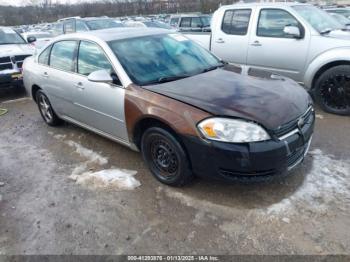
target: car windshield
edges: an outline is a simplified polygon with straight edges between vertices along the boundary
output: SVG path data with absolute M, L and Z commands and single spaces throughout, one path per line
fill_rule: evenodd
M 211 18 L 210 16 L 201 16 L 200 18 L 204 27 L 208 27 L 210 26 Z
M 165 82 L 187 77 L 215 69 L 223 65 L 217 58 L 200 46 L 179 34 L 163 34 L 112 41 L 109 44 L 114 53 L 133 82 L 139 85 L 145 85 Z
M 86 21 L 86 23 L 90 30 L 95 30 L 111 28 L 124 27 L 122 23 L 118 23 L 112 19 L 97 19 L 99 20 L 94 20 Z
M 293 7 L 306 21 L 310 23 L 312 27 L 320 33 L 323 33 L 338 29 L 342 29 L 343 25 L 341 24 L 329 14 L 326 12 L 318 8 L 313 6 L 301 5 L 293 6 Z
M 345 26 L 349 26 L 350 24 L 350 20 L 343 16 L 336 13 L 332 13 L 331 15 L 339 22 L 343 25 Z
M 327 10 L 327 12 L 340 14 L 347 17 L 350 17 L 350 9 L 330 9 L 332 10 Z
M 10 28 L 0 28 L 0 45 L 11 44 L 26 44 L 25 40 L 17 33 L 12 29 Z
M 142 22 L 148 27 L 153 27 L 167 29 L 172 29 L 171 27 L 164 23 L 156 21 L 144 21 L 146 22 Z

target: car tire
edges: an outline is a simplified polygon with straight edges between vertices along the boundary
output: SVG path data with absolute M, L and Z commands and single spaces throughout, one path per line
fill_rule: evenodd
M 141 141 L 141 150 L 143 158 L 152 173 L 156 179 L 165 184 L 171 186 L 183 186 L 189 183 L 194 177 L 191 170 L 189 161 L 185 151 L 173 134 L 162 128 L 157 127 L 153 127 L 146 130 L 143 135 Z
M 350 115 L 350 65 L 339 65 L 331 68 L 327 70 L 316 80 L 314 92 L 314 97 L 316 101 L 321 107 L 324 111 L 335 114 L 344 115 Z
M 54 111 L 48 98 L 43 91 L 39 90 L 38 90 L 36 94 L 36 99 L 40 114 L 45 122 L 47 124 L 51 126 L 56 126 L 61 124 L 62 122 L 62 120 L 58 117 Z

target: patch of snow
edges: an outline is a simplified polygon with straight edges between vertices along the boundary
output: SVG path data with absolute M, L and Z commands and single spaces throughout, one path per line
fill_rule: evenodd
M 133 176 L 137 174 L 137 171 L 120 169 L 106 169 L 108 170 L 103 170 L 95 172 L 87 172 L 80 175 L 76 176 L 76 183 L 96 188 L 100 188 L 111 187 L 118 190 L 132 190 L 141 185 L 141 183 Z
M 316 118 L 320 119 L 324 119 L 324 116 L 320 114 L 316 114 Z
M 69 178 L 75 181 L 77 180 L 78 176 L 85 172 L 87 168 L 87 163 L 84 163 L 74 168 L 71 175 L 70 174 Z
M 350 205 L 350 163 L 345 161 L 334 159 L 333 156 L 325 154 L 319 149 L 308 152 L 313 158 L 312 170 L 307 174 L 303 183 L 294 194 L 284 199 L 280 202 L 272 205 L 265 209 L 261 210 L 266 214 L 285 215 L 289 213 L 297 213 L 304 209 L 315 211 L 329 208 L 335 205 L 335 203 L 340 203 L 344 205 Z
M 290 223 L 290 219 L 286 217 L 285 217 L 281 219 L 283 220 L 282 221 L 289 224 Z
M 97 163 L 101 165 L 104 165 L 108 163 L 108 159 L 93 151 L 84 147 L 81 145 L 71 140 L 69 140 L 65 142 L 65 143 L 72 147 L 74 147 L 76 152 L 81 156 L 86 158 L 90 161 L 88 162 L 93 162 Z
M 64 139 L 66 136 L 66 135 L 57 134 L 53 136 L 55 139 L 60 140 Z

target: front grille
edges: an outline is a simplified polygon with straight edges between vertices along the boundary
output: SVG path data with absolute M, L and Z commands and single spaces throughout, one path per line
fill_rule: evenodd
M 219 172 L 222 176 L 227 177 L 237 177 L 244 176 L 248 177 L 265 176 L 270 176 L 275 174 L 276 172 L 276 170 L 267 170 L 263 171 L 247 172 L 239 172 L 231 170 L 224 169 L 220 169 Z
M 0 57 L 0 64 L 3 63 L 11 63 L 11 61 L 10 57 Z
M 13 67 L 12 63 L 7 63 L 9 64 L 0 64 L 0 70 L 13 69 Z
M 312 107 L 309 107 L 307 111 L 300 117 L 286 124 L 285 124 L 274 130 L 273 131 L 274 134 L 278 137 L 280 137 L 298 128 L 298 120 L 302 117 L 304 120 L 305 124 L 310 122 L 309 121 L 311 120 L 312 112 L 313 112 Z
M 17 66 L 18 68 L 22 68 L 23 62 L 17 62 Z
M 15 55 L 15 59 L 17 62 L 21 62 L 26 58 L 32 55 L 17 55 L 16 57 Z
M 287 157 L 287 165 L 288 167 L 292 167 L 295 164 L 302 159 L 304 152 L 304 148 L 298 148 L 300 149 L 296 150 L 293 152 L 288 156 Z

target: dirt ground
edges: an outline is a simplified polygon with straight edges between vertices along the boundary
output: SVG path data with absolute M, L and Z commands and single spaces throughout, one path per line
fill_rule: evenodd
M 17 97 L 2 96 L 0 106 L 10 111 L 0 118 L 0 254 L 14 255 L 23 254 L 350 254 L 350 118 L 331 115 L 317 109 L 317 121 L 311 149 L 303 164 L 288 177 L 267 183 L 251 184 L 229 184 L 197 179 L 192 185 L 180 189 L 164 186 L 153 178 L 143 162 L 140 154 L 78 127 L 68 124 L 55 128 L 47 126 L 41 118 L 36 106 L 30 99 L 6 101 Z M 141 184 L 132 189 L 122 190 L 116 186 L 102 187 L 92 181 L 88 183 L 80 183 L 71 177 L 83 170 L 93 172 L 112 168 L 122 169 L 134 174 L 133 179 Z

